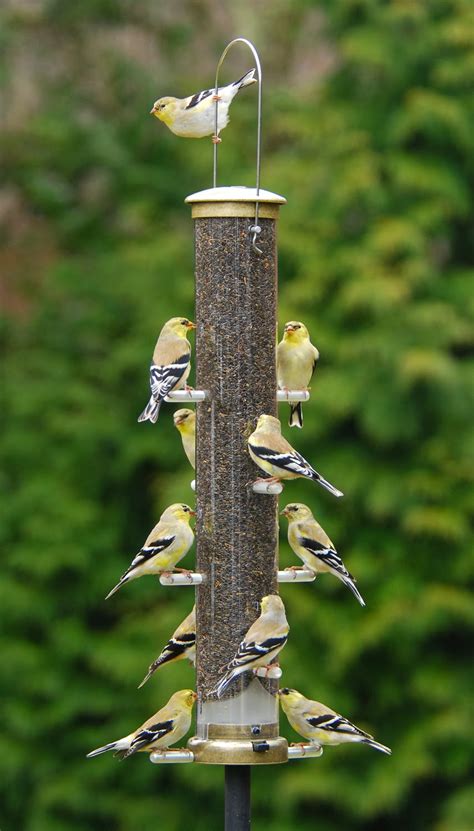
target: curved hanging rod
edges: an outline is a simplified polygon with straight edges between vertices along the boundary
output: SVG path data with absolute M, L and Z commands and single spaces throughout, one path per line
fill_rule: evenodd
M 222 53 L 217 65 L 215 79 L 214 97 L 215 103 L 215 137 L 218 137 L 218 85 L 219 71 L 224 60 L 231 47 L 238 43 L 242 43 L 248 47 L 252 54 L 255 62 L 258 80 L 257 127 L 256 168 L 256 195 L 258 198 L 260 187 L 261 149 L 262 96 L 262 73 L 260 60 L 255 46 L 248 40 L 242 37 L 238 37 L 229 42 Z M 255 213 L 254 224 L 249 227 L 249 231 L 252 247 L 256 254 L 263 254 L 256 244 L 257 237 L 261 232 L 261 228 L 258 223 L 259 213 L 258 199 L 255 204 Z M 218 142 L 214 142 L 213 159 L 213 187 L 217 188 L 218 148 Z

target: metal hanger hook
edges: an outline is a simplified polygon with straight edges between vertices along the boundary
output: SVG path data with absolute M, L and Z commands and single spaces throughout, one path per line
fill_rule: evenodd
M 229 42 L 222 53 L 218 62 L 216 70 L 214 91 L 215 111 L 215 137 L 217 140 L 218 132 L 218 107 L 219 103 L 218 94 L 219 87 L 218 83 L 219 75 L 219 71 L 224 60 L 231 47 L 238 43 L 242 43 L 248 47 L 252 54 L 255 62 L 257 74 L 258 82 L 257 125 L 256 170 L 256 193 L 255 214 L 254 223 L 248 227 L 249 233 L 251 237 L 251 245 L 255 253 L 262 254 L 262 250 L 257 246 L 256 241 L 258 236 L 261 232 L 261 228 L 258 221 L 259 217 L 259 206 L 258 199 L 260 188 L 261 150 L 262 102 L 262 73 L 260 60 L 255 46 L 246 38 L 238 37 Z M 213 148 L 213 187 L 217 188 L 218 148 L 218 143 L 216 139 Z

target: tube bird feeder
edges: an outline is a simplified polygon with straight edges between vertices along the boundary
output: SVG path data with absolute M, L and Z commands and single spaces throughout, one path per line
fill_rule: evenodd
M 250 486 L 256 471 L 245 443 L 261 413 L 277 414 L 277 388 L 275 366 L 275 349 L 277 318 L 277 271 L 276 226 L 280 207 L 286 199 L 270 192 L 240 187 L 219 187 L 193 194 L 185 200 L 192 205 L 195 233 L 196 313 L 196 371 L 198 388 L 207 392 L 197 411 L 196 474 L 197 510 L 197 570 L 203 577 L 197 588 L 197 680 L 198 702 L 197 735 L 188 743 L 196 762 L 235 765 L 280 763 L 288 760 L 288 742 L 279 736 L 278 719 L 277 681 L 245 674 L 218 700 L 213 691 L 225 665 L 232 659 L 245 632 L 258 616 L 259 603 L 264 595 L 277 593 L 278 553 L 277 497 L 255 494 Z M 261 253 L 255 252 L 249 237 L 249 220 L 253 220 L 258 199 Z

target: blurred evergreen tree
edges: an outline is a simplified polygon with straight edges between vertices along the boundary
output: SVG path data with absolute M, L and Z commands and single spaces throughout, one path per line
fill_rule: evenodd
M 368 606 L 364 611 L 336 581 L 322 577 L 314 586 L 282 587 L 293 632 L 284 656 L 285 682 L 335 707 L 394 748 L 389 760 L 361 747 L 327 750 L 322 759 L 254 772 L 255 828 L 344 831 L 472 831 L 473 819 L 468 723 L 470 632 L 474 620 L 470 599 L 469 516 L 472 511 L 472 298 L 467 286 L 472 249 L 468 212 L 472 196 L 473 64 L 470 48 L 470 4 L 465 0 L 395 2 L 280 0 L 255 14 L 250 3 L 218 15 L 212 2 L 187 3 L 180 13 L 151 2 L 89 0 L 79 5 L 40 0 L 34 3 L 5 3 L 3 18 L 5 128 L 0 143 L 7 170 L 0 194 L 1 270 L 6 276 L 2 341 L 5 358 L 2 461 L 2 541 L 8 553 L 0 594 L 4 618 L 2 691 L 5 700 L 1 744 L 2 827 L 33 831 L 130 830 L 157 825 L 176 831 L 190 822 L 198 831 L 221 827 L 222 771 L 210 767 L 155 768 L 142 757 L 120 765 L 112 759 L 85 761 L 87 750 L 127 732 L 158 707 L 175 688 L 192 684 L 192 670 L 180 664 L 160 672 L 139 693 L 135 688 L 149 663 L 192 604 L 192 592 L 160 588 L 151 577 L 135 583 L 107 603 L 102 600 L 166 504 L 191 497 L 189 469 L 167 410 L 155 429 L 135 422 L 147 398 L 147 367 L 156 334 L 165 318 L 193 311 L 192 226 L 183 196 L 210 184 L 211 143 L 179 140 L 145 115 L 160 93 L 186 94 L 212 80 L 214 62 L 225 42 L 239 32 L 256 38 L 266 71 L 263 185 L 288 196 L 280 223 L 281 320 L 303 318 L 321 352 L 303 432 L 290 438 L 347 496 L 339 505 L 304 483 L 287 486 L 284 497 L 309 503 L 357 577 Z M 221 151 L 222 182 L 253 184 L 255 98 L 249 90 L 237 102 Z M 281 564 L 293 562 L 282 536 Z

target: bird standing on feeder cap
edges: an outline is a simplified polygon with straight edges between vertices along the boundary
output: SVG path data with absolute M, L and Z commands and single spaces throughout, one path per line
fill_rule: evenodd
M 306 478 L 316 482 L 338 498 L 344 494 L 322 477 L 289 443 L 281 434 L 281 425 L 278 418 L 263 413 L 258 419 L 256 429 L 248 439 L 248 447 L 251 458 L 263 471 L 270 474 L 270 478 L 257 480 L 257 482 L 279 482 L 286 479 Z
M 279 595 L 267 595 L 261 599 L 261 614 L 251 626 L 239 646 L 237 653 L 227 666 L 227 672 L 221 679 L 212 693 L 216 692 L 219 699 L 223 694 L 228 686 L 241 674 L 259 667 L 268 667 L 285 645 L 288 637 L 289 627 L 286 617 L 284 605 Z
M 175 503 L 167 508 L 161 516 L 159 521 L 149 534 L 143 546 L 137 554 L 117 585 L 109 593 L 105 599 L 109 598 L 125 584 L 145 574 L 157 574 L 170 573 L 189 550 L 194 540 L 194 534 L 189 525 L 190 519 L 197 514 L 188 505 L 179 503 Z
M 149 753 L 153 751 L 167 749 L 171 745 L 183 738 L 190 728 L 192 709 L 197 695 L 192 689 L 184 689 L 173 694 L 166 705 L 162 708 L 131 734 L 88 753 L 86 757 L 91 758 L 109 751 L 114 751 L 114 755 L 122 759 L 141 751 Z
M 189 615 L 185 618 L 174 632 L 172 636 L 159 655 L 150 666 L 147 674 L 140 684 L 139 688 L 145 684 L 158 668 L 166 664 L 176 661 L 187 659 L 194 665 L 196 652 L 196 622 L 195 605 Z
M 301 321 L 290 321 L 285 324 L 283 337 L 277 348 L 277 380 L 279 388 L 285 390 L 307 390 L 319 357 L 319 350 L 311 343 L 307 327 Z M 290 411 L 289 426 L 303 428 L 303 418 L 301 401 L 290 405 Z
M 295 689 L 283 688 L 278 691 L 278 696 L 283 710 L 294 730 L 306 739 L 320 746 L 329 745 L 337 745 L 345 743 L 361 743 L 366 744 L 381 752 L 390 755 L 391 749 L 379 743 L 369 734 L 361 730 L 345 718 L 319 702 L 306 698 Z
M 360 604 L 365 607 L 365 603 L 355 584 L 355 579 L 346 568 L 342 560 L 337 553 L 333 544 L 323 529 L 315 519 L 311 511 L 306 505 L 299 503 L 290 503 L 280 513 L 288 519 L 288 541 L 292 549 L 308 568 L 316 574 L 329 572 L 348 586 Z
M 173 416 L 174 425 L 179 432 L 181 436 L 184 451 L 193 469 L 195 469 L 195 444 L 196 422 L 196 415 L 194 411 L 190 409 L 184 408 L 176 411 Z
M 150 112 L 167 126 L 175 135 L 191 138 L 200 138 L 211 135 L 214 143 L 220 142 L 219 133 L 229 122 L 229 107 L 237 93 L 243 88 L 256 82 L 254 68 L 238 80 L 224 87 L 220 87 L 215 96 L 215 88 L 204 90 L 183 99 L 168 96 L 158 99 L 154 104 Z M 218 113 L 217 136 L 215 132 L 215 106 L 218 101 Z
M 170 392 L 185 387 L 190 371 L 191 346 L 186 336 L 188 331 L 196 328 L 196 324 L 184 317 L 176 317 L 169 320 L 163 327 L 156 343 L 153 355 L 153 362 L 150 368 L 150 379 L 151 397 L 145 409 L 138 418 L 138 422 L 149 421 L 156 423 L 162 402 Z

